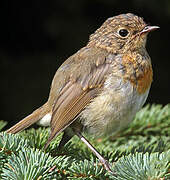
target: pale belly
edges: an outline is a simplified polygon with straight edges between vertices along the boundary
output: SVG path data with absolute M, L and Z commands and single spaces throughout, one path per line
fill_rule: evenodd
M 49 126 L 50 126 L 51 119 L 52 115 L 51 113 L 47 113 L 44 117 L 37 122 L 37 124 L 41 126 L 46 126 L 44 127 Z
M 120 82 L 118 86 L 113 83 L 113 87 L 109 85 L 108 88 L 106 83 L 106 90 L 101 93 L 100 95 L 93 99 L 91 103 L 85 108 L 80 115 L 80 120 L 84 127 L 84 128 L 87 132 L 96 136 L 110 135 L 115 133 L 121 129 L 127 126 L 133 119 L 135 115 L 141 108 L 145 102 L 149 92 L 149 89 L 145 94 L 139 95 L 129 82 L 125 83 Z M 51 117 L 52 113 L 47 113 L 38 123 L 39 125 L 44 126 L 48 126 L 50 125 Z
M 120 87 L 114 87 L 110 87 L 106 87 L 106 91 L 104 91 L 91 102 L 82 113 L 81 116 L 81 122 L 84 126 L 86 131 L 91 134 L 95 136 L 111 135 L 111 134 L 115 133 L 129 124 L 133 119 L 135 115 L 140 109 L 143 105 L 145 102 L 148 95 L 149 89 L 145 94 L 139 95 L 129 82 L 126 83 L 122 83 Z

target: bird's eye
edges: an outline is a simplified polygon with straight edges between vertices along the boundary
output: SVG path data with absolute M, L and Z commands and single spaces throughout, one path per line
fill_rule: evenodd
M 128 30 L 124 29 L 120 29 L 118 32 L 118 34 L 122 37 L 127 37 L 129 33 Z

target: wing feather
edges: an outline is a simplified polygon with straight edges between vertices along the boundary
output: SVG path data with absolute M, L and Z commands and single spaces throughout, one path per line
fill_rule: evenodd
M 46 148 L 55 136 L 56 136 L 71 124 L 76 118 L 90 102 L 100 91 L 105 80 L 105 75 L 109 73 L 110 64 L 106 63 L 98 65 L 94 65 L 94 67 L 89 73 L 77 78 L 75 81 L 71 81 L 71 79 L 67 82 L 61 91 L 60 94 L 53 107 L 51 125 L 51 133 L 46 145 Z

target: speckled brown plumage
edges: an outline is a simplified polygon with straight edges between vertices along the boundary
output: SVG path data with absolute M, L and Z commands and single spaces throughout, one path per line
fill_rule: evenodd
M 70 57 L 63 63 L 57 71 L 52 82 L 49 98 L 47 103 L 7 131 L 7 132 L 14 133 L 21 131 L 35 122 L 41 119 L 48 119 L 50 123 L 51 133 L 46 146 L 61 132 L 64 131 L 64 135 L 60 145 L 64 145 L 74 134 L 68 134 L 70 130 L 74 131 L 82 140 L 84 140 L 81 134 L 82 129 L 96 136 L 105 135 L 109 135 L 116 132 L 127 125 L 132 120 L 136 113 L 143 105 L 148 95 L 152 80 L 152 68 L 150 58 L 145 48 L 147 33 L 159 27 L 153 26 L 149 26 L 142 20 L 144 19 L 129 13 L 128 14 L 124 14 L 107 19 L 99 29 L 97 29 L 95 33 L 90 36 L 89 41 L 86 46 Z M 99 158 L 107 170 L 111 169 L 102 156 L 93 149 L 85 139 L 85 142 Z

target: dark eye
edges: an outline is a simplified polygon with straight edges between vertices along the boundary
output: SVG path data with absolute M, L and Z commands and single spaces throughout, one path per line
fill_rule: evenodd
M 118 32 L 121 37 L 125 37 L 129 34 L 128 30 L 124 29 L 120 29 Z

